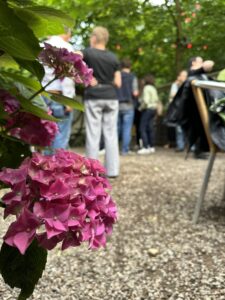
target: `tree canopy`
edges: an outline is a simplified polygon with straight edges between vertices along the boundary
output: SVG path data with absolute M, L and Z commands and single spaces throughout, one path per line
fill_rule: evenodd
M 224 0 L 198 0 L 183 1 L 179 0 L 165 0 L 163 5 L 153 5 L 150 0 L 89 0 L 85 1 L 79 0 L 65 0 L 59 1 L 55 0 L 39 1 L 39 3 L 44 3 L 57 8 L 64 12 L 68 12 L 75 20 L 74 34 L 82 37 L 85 46 L 88 44 L 88 34 L 93 26 L 100 25 L 107 27 L 110 32 L 110 37 L 109 48 L 115 52 L 120 58 L 125 57 L 130 57 L 133 63 L 133 68 L 139 77 L 147 73 L 153 73 L 158 79 L 158 83 L 163 83 L 173 80 L 179 70 L 186 67 L 188 59 L 193 56 L 199 55 L 206 59 L 213 59 L 216 63 L 215 67 L 217 71 L 223 68 L 225 59 L 223 35 L 225 30 L 223 25 L 225 4 Z

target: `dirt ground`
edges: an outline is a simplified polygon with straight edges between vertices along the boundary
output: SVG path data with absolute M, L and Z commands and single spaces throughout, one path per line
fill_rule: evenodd
M 59 249 L 50 252 L 47 267 L 31 299 L 88 300 L 190 300 L 220 300 L 225 299 L 225 205 L 222 201 L 225 173 L 224 155 L 219 155 L 215 163 L 211 179 L 198 225 L 193 225 L 191 221 L 196 200 L 199 194 L 202 178 L 207 162 L 206 160 L 196 160 L 191 157 L 184 161 L 184 154 L 178 154 L 170 150 L 157 149 L 155 154 L 144 156 L 131 155 L 121 158 L 121 174 L 119 178 L 112 180 L 113 189 L 112 194 L 118 206 L 119 212 L 119 220 L 109 241 L 106 249 L 93 252 L 84 247 L 70 249 L 62 253 Z M 0 279 L 0 299 L 16 299 L 17 290 L 12 292 Z M 6 224 L 1 221 L 1 237 L 5 232 Z

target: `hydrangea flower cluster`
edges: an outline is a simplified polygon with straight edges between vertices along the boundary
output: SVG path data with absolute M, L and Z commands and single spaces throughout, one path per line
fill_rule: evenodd
M 5 111 L 10 116 L 9 117 L 5 126 L 11 135 L 20 139 L 30 144 L 44 147 L 46 146 L 50 146 L 54 140 L 55 136 L 58 131 L 58 127 L 56 123 L 51 121 L 41 119 L 31 114 L 24 112 L 19 112 L 20 106 L 18 101 L 14 97 L 4 90 L 0 90 L 0 103 L 2 103 Z
M 77 83 L 82 83 L 86 86 L 89 85 L 93 76 L 93 70 L 87 66 L 83 60 L 81 55 L 76 53 L 71 52 L 64 48 L 58 48 L 51 45 L 47 43 L 44 43 L 45 47 L 41 52 L 39 56 L 39 60 L 45 65 L 49 67 L 54 69 L 54 73 L 58 78 L 62 78 L 67 77 L 71 78 Z
M 111 234 L 113 225 L 117 218 L 117 211 L 116 206 L 108 192 L 111 187 L 108 181 L 105 177 L 105 170 L 97 160 L 89 159 L 69 151 L 63 150 L 58 150 L 54 155 L 48 156 L 44 156 L 39 153 L 34 153 L 32 157 L 25 160 L 22 164 L 19 169 L 4 169 L 0 174 L 0 180 L 10 187 L 11 191 L 6 194 L 2 199 L 6 206 L 4 213 L 5 217 L 12 215 L 16 215 L 16 221 L 11 224 L 4 238 L 5 243 L 18 248 L 23 255 L 33 239 L 37 239 L 40 245 L 49 250 L 53 249 L 58 243 L 62 242 L 62 250 L 71 247 L 79 246 L 82 242 L 88 241 L 90 249 L 95 249 L 106 245 L 106 236 Z

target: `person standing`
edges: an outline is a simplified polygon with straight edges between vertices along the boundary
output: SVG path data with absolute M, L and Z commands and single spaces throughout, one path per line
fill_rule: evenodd
M 62 148 L 63 149 L 67 149 L 69 145 L 69 141 L 71 133 L 71 129 L 73 120 L 73 110 L 71 107 L 62 105 L 62 104 L 55 102 L 45 97 L 44 98 L 52 113 L 52 115 L 63 120 L 57 123 L 59 130 L 51 146 L 52 150 L 46 152 L 46 154 L 50 154 L 56 149 Z M 46 89 L 46 91 L 57 94 L 60 94 L 73 99 L 75 96 L 75 82 L 71 79 L 66 77 L 63 79 L 58 79 L 52 82 Z M 58 36 L 52 36 L 45 42 L 58 48 L 64 48 L 71 52 L 75 52 L 73 48 L 69 41 L 71 37 L 71 32 L 68 28 L 67 32 Z M 43 79 L 42 83 L 43 87 L 55 77 L 53 69 L 45 66 L 45 75 Z
M 119 159 L 118 138 L 117 125 L 119 104 L 116 92 L 116 88 L 120 88 L 121 84 L 121 77 L 119 61 L 114 54 L 106 49 L 106 47 L 109 37 L 108 29 L 99 26 L 94 28 L 90 37 L 90 47 L 83 50 L 83 58 L 89 67 L 93 69 L 93 75 L 94 77 L 90 86 L 85 89 L 84 97 L 85 113 L 86 137 L 86 155 L 97 160 L 98 156 L 101 134 L 103 133 L 105 148 L 105 161 L 106 173 L 108 177 L 117 177 L 119 174 Z
M 121 63 L 121 71 L 122 83 L 121 88 L 117 90 L 118 97 L 119 101 L 119 110 L 118 127 L 119 137 L 122 141 L 122 155 L 127 155 L 129 152 L 131 137 L 131 131 L 133 123 L 134 117 L 134 108 L 133 97 L 138 97 L 138 84 L 137 79 L 133 73 L 131 73 L 131 64 L 129 59 L 124 59 Z
M 169 102 L 171 103 L 176 95 L 178 90 L 183 83 L 187 80 L 187 76 L 188 74 L 186 70 L 182 70 L 177 77 L 176 81 L 172 84 L 170 91 L 169 98 Z M 179 152 L 183 151 L 185 146 L 185 140 L 184 133 L 181 126 L 177 124 L 176 129 L 176 151 Z
M 145 78 L 145 83 L 142 94 L 140 100 L 141 119 L 140 122 L 140 133 L 143 144 L 143 148 L 137 151 L 138 154 L 148 154 L 153 153 L 155 152 L 154 143 L 154 119 L 156 115 L 157 107 L 159 100 L 158 94 L 154 84 L 154 77 L 151 75 L 147 75 Z

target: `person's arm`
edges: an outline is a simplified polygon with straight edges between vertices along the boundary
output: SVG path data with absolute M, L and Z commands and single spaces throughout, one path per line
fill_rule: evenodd
M 120 71 L 116 71 L 114 74 L 114 79 L 113 84 L 118 88 L 120 88 L 122 84 L 121 76 L 121 72 Z
M 178 90 L 178 87 L 176 82 L 174 82 L 171 87 L 169 95 L 169 103 L 171 103 L 175 96 Z
M 134 97 L 138 97 L 139 93 L 138 86 L 138 81 L 136 77 L 134 77 L 132 85 L 132 93 Z

